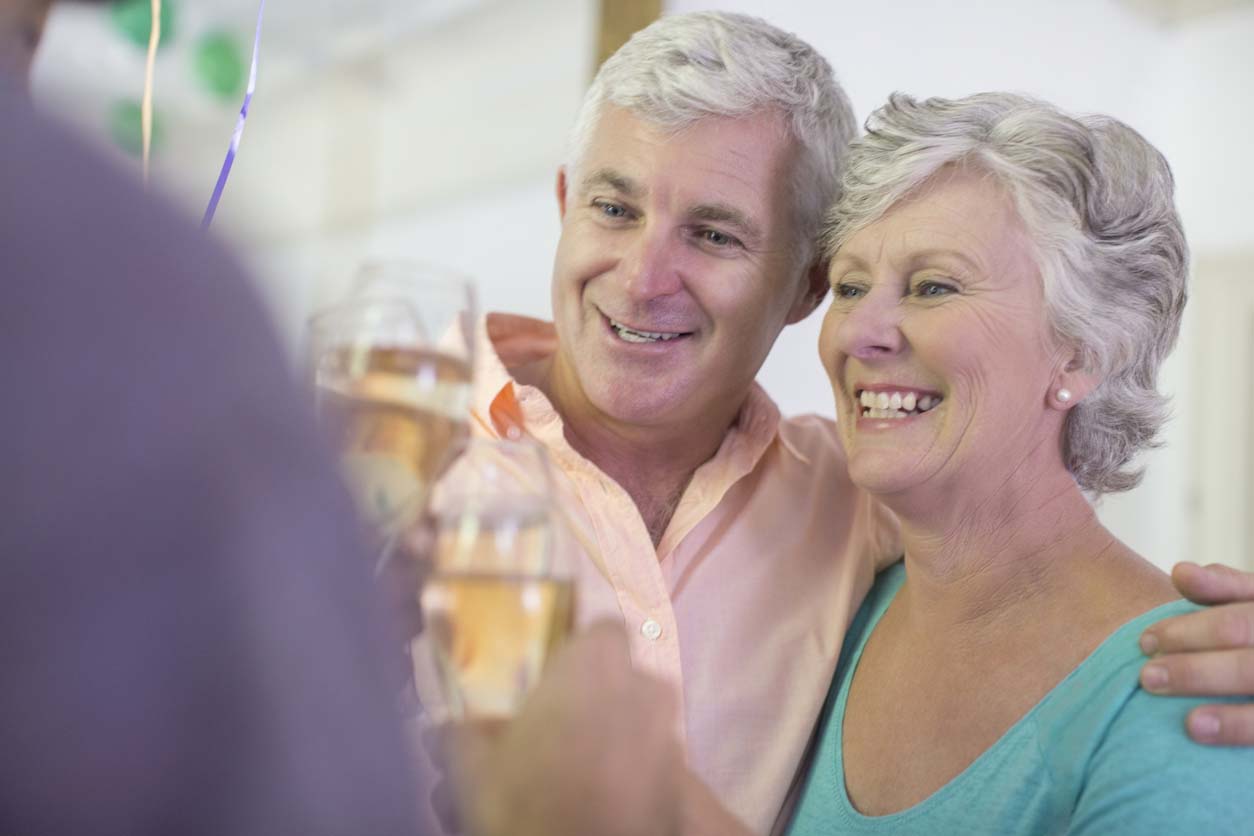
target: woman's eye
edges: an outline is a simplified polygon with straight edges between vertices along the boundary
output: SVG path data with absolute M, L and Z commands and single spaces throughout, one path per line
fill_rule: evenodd
M 926 280 L 916 284 L 915 295 L 923 297 L 938 297 L 948 295 L 957 291 L 955 288 L 948 284 L 932 280 Z
M 834 285 L 833 290 L 835 297 L 843 299 L 856 299 L 863 295 L 865 291 L 861 286 L 855 284 L 842 282 Z

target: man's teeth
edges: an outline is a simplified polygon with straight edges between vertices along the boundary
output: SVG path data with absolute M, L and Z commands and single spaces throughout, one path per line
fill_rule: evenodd
M 658 333 L 632 329 L 610 319 L 611 326 L 622 340 L 629 342 L 640 343 L 671 340 L 684 335 L 681 333 Z
M 929 395 L 920 396 L 914 392 L 873 392 L 864 389 L 858 397 L 862 410 L 862 417 L 877 418 L 903 418 L 928 412 L 942 401 L 940 397 Z

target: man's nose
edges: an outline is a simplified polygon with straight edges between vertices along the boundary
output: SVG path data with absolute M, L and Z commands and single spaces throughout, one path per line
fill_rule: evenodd
M 678 250 L 678 239 L 662 226 L 646 226 L 638 230 L 623 257 L 620 266 L 626 291 L 633 300 L 645 301 L 677 293 L 682 289 L 681 268 L 681 254 Z
M 846 355 L 869 361 L 877 358 L 891 356 L 901 351 L 906 343 L 901 329 L 903 312 L 899 297 L 887 288 L 876 288 L 855 303 L 838 326 L 837 337 L 840 350 Z

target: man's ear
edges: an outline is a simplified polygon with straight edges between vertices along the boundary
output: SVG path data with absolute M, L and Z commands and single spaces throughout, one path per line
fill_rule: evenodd
M 787 324 L 793 324 L 806 318 L 816 309 L 826 296 L 829 288 L 828 277 L 828 261 L 825 257 L 817 256 L 807 269 L 800 293 L 789 313 Z
M 567 206 L 567 179 L 565 166 L 560 166 L 557 173 L 555 189 L 559 212 L 559 219 L 564 220 Z

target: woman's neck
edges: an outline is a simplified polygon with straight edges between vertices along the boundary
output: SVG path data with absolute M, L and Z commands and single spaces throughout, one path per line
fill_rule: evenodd
M 962 502 L 890 502 L 901 520 L 908 580 L 901 597 L 919 626 L 928 629 L 1003 630 L 1007 623 L 1038 610 L 1036 605 L 1056 600 L 1105 563 L 1130 557 L 1132 553 L 1105 529 L 1069 474 L 1061 471 L 958 491 L 949 490 L 947 495 L 962 497 Z

